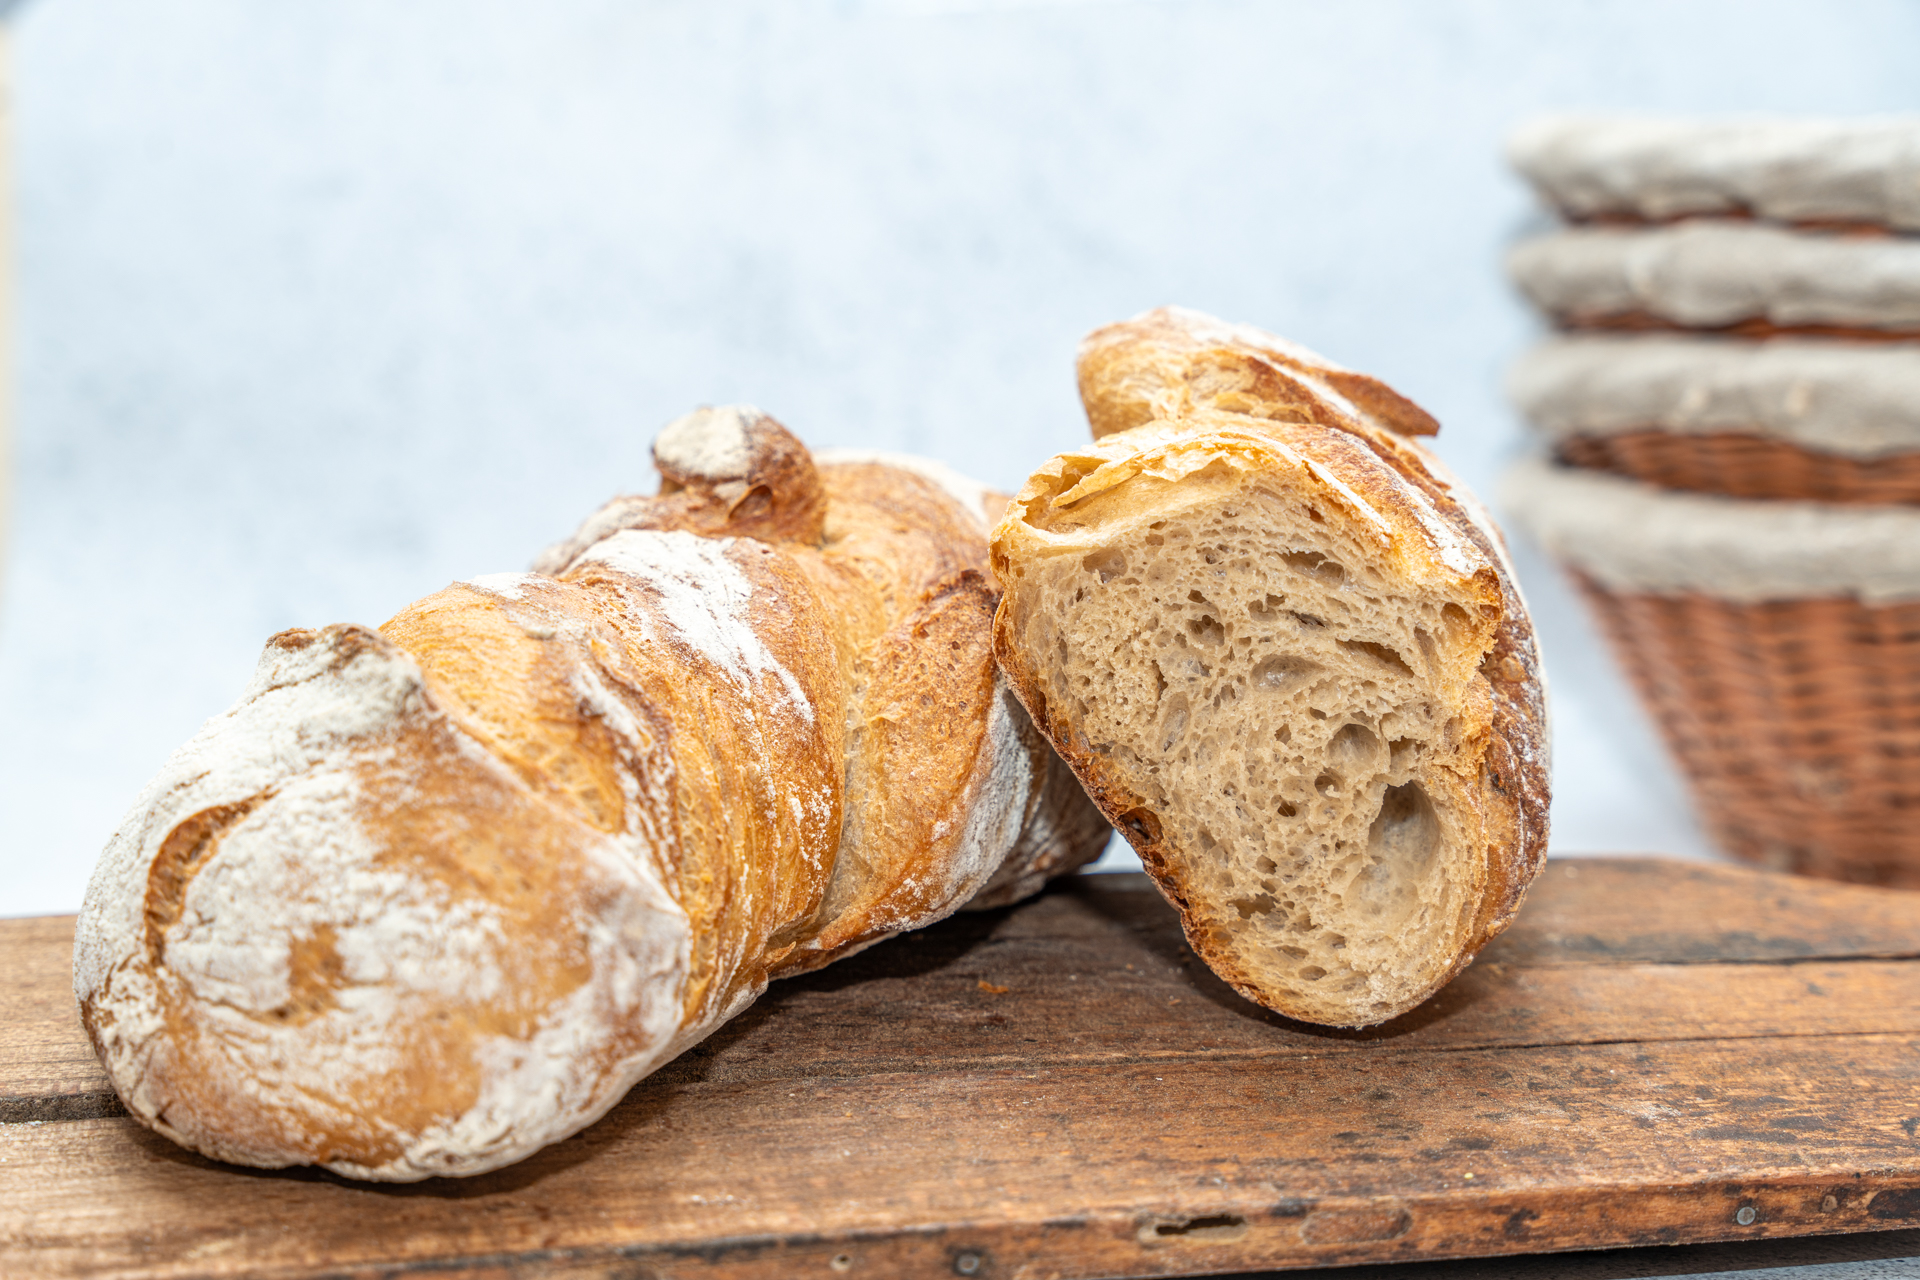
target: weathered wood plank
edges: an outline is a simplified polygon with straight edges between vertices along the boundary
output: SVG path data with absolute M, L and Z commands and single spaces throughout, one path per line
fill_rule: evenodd
M 1014 910 L 960 918 L 786 984 L 700 1049 L 642 1085 L 601 1124 L 517 1167 L 478 1179 L 381 1189 L 306 1171 L 263 1173 L 208 1163 L 118 1117 L 70 1007 L 70 919 L 0 923 L 0 1118 L 48 1123 L 0 1123 L 0 1274 L 369 1275 L 417 1269 L 472 1275 L 1151 1275 L 1883 1228 L 1920 1222 L 1920 967 L 1920 897 L 1729 870 L 1618 859 L 1551 866 L 1515 929 L 1437 1000 L 1385 1029 L 1347 1034 L 1287 1023 L 1239 999 L 1187 954 L 1172 915 L 1139 877 L 1083 879 Z
M 1508 1047 L 1814 1035 L 1920 1033 L 1920 963 L 1870 961 L 1779 966 L 1706 965 L 1528 969 L 1487 966 L 1471 971 L 1416 1016 L 1377 1030 L 1341 1033 L 1282 1020 L 1212 987 L 1207 975 L 1175 974 L 1159 982 L 1123 983 L 1089 965 L 1081 976 L 1090 995 L 1049 989 L 1045 972 L 1003 954 L 983 979 L 972 969 L 908 979 L 881 978 L 836 989 L 801 983 L 777 990 L 713 1038 L 654 1077 L 655 1081 L 727 1083 L 844 1078 L 911 1072 L 1225 1061 L 1274 1061 L 1368 1052 L 1381 1047 L 1442 1052 Z M 65 1031 L 72 1041 L 0 1076 L 0 1121 L 86 1119 L 120 1113 L 77 1026 Z M 1006 991 L 985 994 L 978 984 L 988 980 Z
M 150 1275 L 299 1273 L 304 1267 L 421 1266 L 558 1251 L 583 1266 L 627 1258 L 679 1274 L 789 1275 L 798 1253 L 848 1253 L 869 1274 L 949 1273 L 950 1258 L 927 1251 L 965 1248 L 994 1263 L 976 1274 L 1118 1275 L 1381 1260 L 1912 1225 L 1920 1212 L 1920 1036 L 1536 1048 L 1433 1055 L 1399 1049 L 1286 1063 L 1222 1063 L 889 1075 L 853 1079 L 682 1084 L 638 1092 L 598 1126 L 514 1169 L 464 1182 L 381 1189 L 316 1175 L 244 1173 L 193 1157 L 122 1119 L 0 1128 L 0 1203 L 8 1206 L 0 1269 Z
M 1552 861 L 1534 887 L 1516 924 L 1488 950 L 1488 957 L 1523 964 L 1578 964 L 1640 962 L 1784 961 L 1828 957 L 1903 957 L 1920 955 L 1920 892 L 1882 889 L 1774 874 L 1730 865 L 1680 863 L 1656 858 L 1585 858 Z
M 1233 1057 L 1252 1058 L 1357 1052 L 1375 1043 L 1443 1050 L 1522 1045 L 1920 1031 L 1920 963 L 1862 960 L 1746 965 L 1569 962 L 1540 945 L 1495 948 L 1433 1001 L 1382 1028 L 1346 1033 L 1294 1023 L 1248 1003 L 1220 982 L 1186 949 L 1173 914 L 1139 877 L 1102 877 L 1098 883 L 1076 883 L 1017 910 L 963 917 L 774 988 L 755 1008 L 665 1072 L 665 1079 L 737 1080 Z M 40 993 L 25 1032 L 0 1038 L 0 1109 L 0 1119 L 83 1118 L 116 1111 L 71 1006 L 64 968 L 56 990 Z M 1644 893 L 1631 870 L 1620 894 L 1595 893 L 1600 905 Z M 1556 885 L 1537 905 L 1555 909 L 1571 889 Z M 1582 869 L 1595 881 L 1606 875 L 1603 865 Z
M 100 1097 L 110 1088 L 80 1025 L 73 1001 L 71 976 L 72 916 L 0 920 L 0 1013 L 0 1119 L 29 1118 L 15 1102 L 22 1099 L 69 1098 L 65 1111 L 100 1115 Z M 41 1107 L 34 1113 L 61 1111 L 58 1105 Z

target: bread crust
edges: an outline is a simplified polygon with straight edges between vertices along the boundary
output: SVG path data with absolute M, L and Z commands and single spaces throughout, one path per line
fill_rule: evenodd
M 1078 386 L 1095 439 L 1151 421 L 1170 421 L 1188 407 L 1201 406 L 1274 421 L 1314 423 L 1337 430 L 1358 424 L 1407 436 L 1437 434 L 1440 425 L 1424 410 L 1376 378 L 1347 369 L 1303 347 L 1250 326 L 1231 324 L 1187 308 L 1165 307 L 1093 331 L 1081 342 L 1076 363 Z
M 1399 1010 L 1413 1006 L 1449 980 L 1510 923 L 1545 856 L 1549 797 L 1548 731 L 1544 681 L 1528 616 L 1498 531 L 1477 500 L 1411 437 L 1432 421 L 1372 379 L 1345 383 L 1375 387 L 1364 404 L 1326 381 L 1327 362 L 1269 335 L 1176 309 L 1163 309 L 1097 331 L 1083 344 L 1078 374 L 1096 445 L 1052 460 L 1035 472 L 993 534 L 993 567 L 1008 588 L 995 620 L 995 652 L 1025 706 L 1105 815 L 1125 834 L 1170 902 L 1180 910 L 1191 946 L 1244 995 L 1288 1015 L 1343 1025 L 1366 1025 L 1379 1017 L 1342 1018 L 1278 995 L 1238 964 L 1197 913 L 1157 818 L 1071 720 L 1049 704 L 1042 675 L 1048 660 L 1022 644 L 1013 611 L 1021 573 L 1046 552 L 1045 513 L 1069 506 L 1093 487 L 1168 464 L 1174 451 L 1188 454 L 1167 477 L 1197 476 L 1213 463 L 1257 473 L 1303 464 L 1321 478 L 1334 502 L 1342 491 L 1391 527 L 1390 544 L 1476 593 L 1494 620 L 1476 676 L 1485 696 L 1468 699 L 1466 733 L 1478 756 L 1470 800 L 1484 816 L 1485 844 L 1474 910 L 1459 932 L 1451 965 Z
M 483 576 L 415 602 L 376 631 L 349 626 L 275 636 L 245 697 L 172 758 L 102 855 L 77 929 L 75 983 L 84 1023 L 130 1114 L 179 1143 L 224 1160 L 267 1167 L 315 1163 L 351 1177 L 399 1181 L 496 1169 L 593 1122 L 640 1078 L 744 1009 L 773 978 L 807 970 L 953 911 L 987 888 L 1004 899 L 1099 854 L 1105 825 L 1030 722 L 993 664 L 985 513 L 914 470 L 871 460 L 820 467 L 786 429 L 756 410 L 728 408 L 683 418 L 656 445 L 662 493 L 614 500 L 540 561 L 547 572 Z

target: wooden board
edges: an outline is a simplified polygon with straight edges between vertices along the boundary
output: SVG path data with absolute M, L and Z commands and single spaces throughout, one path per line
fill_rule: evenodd
M 957 918 L 776 988 L 715 1038 L 640 1086 L 600 1124 L 514 1168 L 473 1179 L 387 1188 L 309 1171 L 243 1171 L 188 1154 L 127 1120 L 85 1044 L 69 996 L 70 917 L 0 923 L 0 1274 L 347 1276 L 396 1274 L 819 1277 L 1170 1275 L 1879 1229 L 1920 1225 L 1920 895 L 1796 880 L 1744 870 L 1626 859 L 1552 863 L 1514 929 L 1436 1000 L 1385 1028 L 1350 1034 L 1294 1024 L 1240 1000 L 1187 952 L 1172 914 L 1141 876 L 1079 877 L 1018 908 Z

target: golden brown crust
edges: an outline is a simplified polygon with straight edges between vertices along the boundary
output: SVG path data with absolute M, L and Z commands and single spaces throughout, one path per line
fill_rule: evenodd
M 1310 423 L 1339 428 L 1355 422 L 1412 437 L 1437 433 L 1439 425 L 1427 412 L 1376 378 L 1346 369 L 1288 341 L 1247 326 L 1231 325 L 1194 311 L 1169 306 L 1094 331 L 1083 340 L 1076 365 L 1080 392 L 1095 439 L 1154 420 L 1173 420 L 1189 410 L 1207 408 L 1273 420 Z
M 664 1047 L 679 1009 L 607 977 L 613 950 L 641 970 L 672 975 L 678 967 L 677 916 L 634 869 L 607 856 L 607 841 L 566 797 L 535 788 L 483 750 L 440 707 L 412 664 L 389 640 L 361 627 L 276 635 L 249 695 L 178 755 L 108 850 L 77 932 L 76 985 L 85 1024 L 129 1112 L 168 1137 L 218 1158 L 259 1165 L 318 1162 L 355 1176 L 414 1177 L 502 1162 L 497 1122 L 519 1118 L 536 1144 L 558 1138 L 521 1096 L 500 1097 L 493 1062 L 503 1041 L 539 1047 L 558 1010 L 575 1010 L 570 1071 L 551 1085 L 589 1113 L 617 1099 L 625 1066 Z M 412 971 L 413 981 L 383 981 L 368 963 Z M 157 842 L 159 853 L 140 877 L 139 849 Z M 127 924 L 139 922 L 144 944 L 128 948 Z M 608 942 L 636 930 L 636 946 Z
M 1422 997 L 1451 977 L 1510 922 L 1545 856 L 1548 788 L 1545 692 L 1531 627 L 1497 531 L 1474 499 L 1408 436 L 1408 425 L 1432 421 L 1382 386 L 1363 406 L 1351 395 L 1329 394 L 1320 362 L 1279 339 L 1169 308 L 1096 331 L 1083 346 L 1079 379 L 1096 438 L 1127 430 L 1113 445 L 1065 455 L 1036 471 L 994 536 L 994 568 L 1010 590 L 996 618 L 995 650 L 1023 702 L 1106 816 L 1125 833 L 1162 890 L 1181 912 L 1192 946 L 1227 980 L 1249 997 L 1298 1016 L 1238 965 L 1189 899 L 1155 813 L 1058 708 L 1050 707 L 1039 669 L 1049 659 L 1027 652 L 1011 609 L 1021 560 L 1040 546 L 1024 528 L 1047 529 L 1052 509 L 1071 505 L 1113 468 L 1151 466 L 1157 450 L 1191 447 L 1203 453 L 1184 467 L 1200 475 L 1205 457 L 1228 461 L 1252 446 L 1238 441 L 1265 436 L 1316 465 L 1397 527 L 1400 544 L 1462 542 L 1473 548 L 1481 609 L 1496 621 L 1478 673 L 1476 705 L 1466 733 L 1479 764 L 1460 800 L 1482 813 L 1487 844 L 1477 907 L 1452 964 Z M 1392 421 L 1383 421 L 1378 405 L 1389 406 Z
M 808 971 L 901 931 L 930 923 L 970 900 L 1002 868 L 999 856 L 987 857 L 975 813 L 1000 806 L 1017 829 L 1052 834 L 1025 842 L 1009 862 L 1027 869 L 1020 882 L 1032 893 L 1049 874 L 1064 873 L 1098 855 L 1106 828 L 1075 782 L 1048 766 L 1053 754 L 1015 705 L 1002 697 L 991 650 L 991 620 L 1000 593 L 989 577 L 985 513 L 916 469 L 877 459 L 815 463 L 797 439 L 763 413 L 723 409 L 702 411 L 674 425 L 740 422 L 746 438 L 747 463 L 705 468 L 723 475 L 718 482 L 656 444 L 655 455 L 666 479 L 658 498 L 618 498 L 584 524 L 580 535 L 548 552 L 541 563 L 568 580 L 583 549 L 619 530 L 678 530 L 721 537 L 750 527 L 812 593 L 804 613 L 820 617 L 832 642 L 845 698 L 843 821 L 846 825 L 816 916 L 783 932 L 769 971 L 773 977 Z M 1022 772 L 1040 781 L 1009 788 L 1009 778 Z M 701 496 L 717 482 L 718 499 Z M 982 507 L 1004 506 L 987 495 Z
M 990 805 L 1007 806 L 1016 825 L 1044 802 L 1056 816 L 1056 838 L 1035 842 L 1026 859 L 1066 872 L 1097 855 L 1106 827 L 1071 780 L 1045 772 L 1051 749 L 996 706 L 990 623 L 1000 595 L 988 578 L 985 518 L 931 479 L 880 460 L 815 465 L 804 447 L 774 420 L 758 413 L 746 417 L 751 465 L 720 483 L 728 514 L 696 493 L 705 482 L 700 473 L 654 451 L 667 479 L 657 499 L 620 499 L 586 525 L 603 539 L 611 529 L 679 529 L 718 537 L 753 528 L 782 568 L 811 591 L 794 616 L 820 619 L 832 645 L 843 694 L 844 736 L 830 754 L 845 761 L 842 819 L 846 825 L 813 916 L 781 932 L 766 973 L 776 977 L 811 970 L 894 934 L 936 920 L 970 900 L 1000 866 L 1000 847 L 990 857 L 969 817 Z M 1040 785 L 1005 786 L 1016 771 L 1040 775 Z
M 245 699 L 173 759 L 103 857 L 78 934 L 75 989 L 101 1058 L 135 1118 L 204 1153 L 248 1164 L 320 1163 L 351 1176 L 399 1180 L 496 1168 L 591 1122 L 635 1080 L 739 1011 L 774 977 L 805 970 L 959 908 L 1003 867 L 1072 869 L 1104 843 L 1087 802 L 996 677 L 984 522 L 972 507 L 914 472 L 877 463 L 820 467 L 786 429 L 757 411 L 721 408 L 689 416 L 661 434 L 659 496 L 616 499 L 542 560 L 551 572 L 476 578 L 406 607 L 377 632 L 351 627 L 276 636 Z
M 706 536 L 745 536 L 776 543 L 818 544 L 827 514 L 827 502 L 813 458 L 803 444 L 775 419 L 749 406 L 705 408 L 667 425 L 653 453 L 662 480 L 657 494 L 619 496 L 603 506 L 571 538 L 548 549 L 533 566 L 541 573 L 557 574 L 594 543 L 620 530 L 678 530 Z

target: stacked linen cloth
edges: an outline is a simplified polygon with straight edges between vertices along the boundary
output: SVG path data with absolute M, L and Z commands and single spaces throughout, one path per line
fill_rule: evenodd
M 1523 129 L 1511 143 L 1512 162 L 1570 225 L 1516 245 L 1507 262 L 1516 284 L 1561 330 L 1515 366 L 1509 390 L 1544 446 L 1508 478 L 1508 512 L 1572 572 L 1690 779 L 1708 828 L 1727 851 L 1767 866 L 1860 881 L 1920 886 L 1920 120 L 1694 122 L 1556 118 Z

